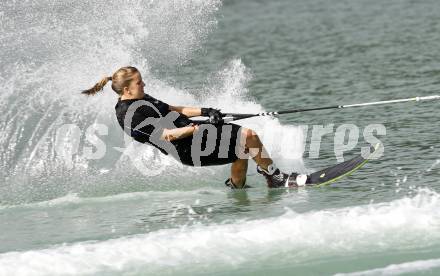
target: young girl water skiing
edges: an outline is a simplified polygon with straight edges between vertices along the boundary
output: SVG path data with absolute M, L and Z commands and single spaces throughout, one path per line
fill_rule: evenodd
M 110 77 L 106 77 L 89 89 L 83 91 L 82 94 L 93 95 L 102 90 L 107 83 L 111 80 L 111 87 L 118 95 L 118 101 L 115 107 L 117 119 L 122 129 L 136 141 L 154 146 L 159 149 L 162 153 L 171 155 L 185 165 L 194 166 L 201 166 L 220 165 L 232 163 L 231 168 L 231 177 L 224 183 L 234 189 L 244 188 L 249 156 L 257 163 L 257 171 L 265 177 L 269 188 L 304 185 L 306 181 L 303 175 L 297 178 L 298 175 L 294 173 L 290 175 L 281 172 L 275 165 L 265 149 L 259 137 L 253 130 L 233 124 L 222 123 L 222 114 L 218 109 L 192 107 L 172 106 L 152 97 L 144 92 L 144 84 L 140 72 L 134 67 L 121 67 Z M 205 116 L 210 118 L 208 123 L 196 124 L 189 119 L 196 116 Z

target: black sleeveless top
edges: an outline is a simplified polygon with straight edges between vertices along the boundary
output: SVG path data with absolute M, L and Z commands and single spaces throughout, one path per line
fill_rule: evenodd
M 188 117 L 177 112 L 169 110 L 169 105 L 146 94 L 143 99 L 137 99 L 121 100 L 119 99 L 115 107 L 116 115 L 119 124 L 124 131 L 138 142 L 151 144 L 160 150 L 163 154 L 168 154 L 163 148 L 158 138 L 162 133 L 164 128 L 170 129 L 188 126 L 191 122 Z M 129 123 L 131 119 L 131 125 L 124 125 Z

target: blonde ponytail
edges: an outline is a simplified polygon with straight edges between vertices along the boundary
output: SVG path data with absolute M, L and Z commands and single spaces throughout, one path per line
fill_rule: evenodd
M 121 67 L 110 77 L 105 77 L 91 88 L 86 90 L 82 91 L 82 94 L 89 95 L 93 95 L 102 90 L 105 86 L 111 79 L 112 83 L 112 89 L 119 95 L 123 95 L 123 87 L 128 87 L 130 83 L 134 78 L 136 74 L 140 74 L 137 68 L 129 66 L 125 67 Z
M 102 91 L 105 86 L 108 82 L 112 80 L 112 77 L 105 77 L 102 79 L 91 88 L 86 90 L 82 91 L 82 94 L 89 95 L 95 95 L 97 92 Z

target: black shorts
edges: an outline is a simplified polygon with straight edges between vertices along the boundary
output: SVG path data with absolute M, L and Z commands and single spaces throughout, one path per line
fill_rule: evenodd
M 241 126 L 234 124 L 225 124 L 219 125 L 204 124 L 200 125 L 198 134 L 171 142 L 175 145 L 178 155 L 178 157 L 183 164 L 191 166 L 203 166 L 222 165 L 232 163 L 238 159 L 239 148 L 241 135 Z

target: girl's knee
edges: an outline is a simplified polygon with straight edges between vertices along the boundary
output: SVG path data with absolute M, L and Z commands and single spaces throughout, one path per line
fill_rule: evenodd
M 258 136 L 256 132 L 251 129 L 245 128 L 243 128 L 242 132 L 244 137 L 247 139 L 258 139 Z

